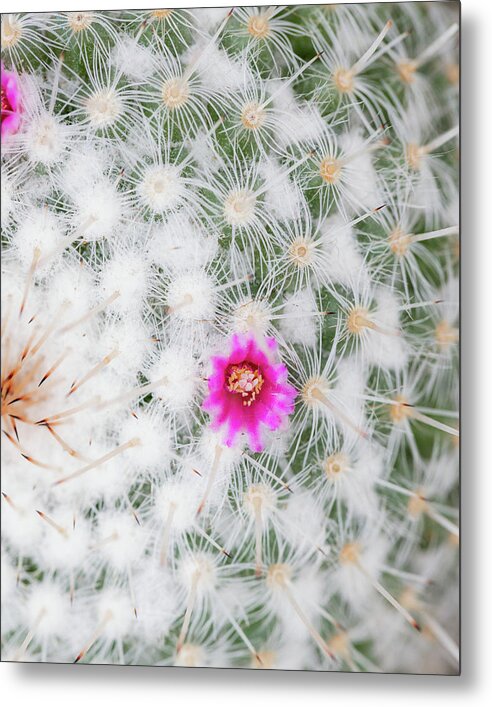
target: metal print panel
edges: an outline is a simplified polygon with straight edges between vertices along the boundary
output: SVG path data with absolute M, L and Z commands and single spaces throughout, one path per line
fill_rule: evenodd
M 3 14 L 1 27 L 2 269 L 2 660 L 134 665 L 458 674 L 459 662 L 458 268 L 459 264 L 459 5 L 453 2 L 384 3 Z

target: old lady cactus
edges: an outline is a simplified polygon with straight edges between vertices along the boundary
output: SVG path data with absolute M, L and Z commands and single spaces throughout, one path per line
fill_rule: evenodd
M 14 660 L 369 671 L 456 672 L 458 665 L 458 375 L 458 108 L 457 5 L 453 2 L 2 15 L 2 410 L 3 656 Z

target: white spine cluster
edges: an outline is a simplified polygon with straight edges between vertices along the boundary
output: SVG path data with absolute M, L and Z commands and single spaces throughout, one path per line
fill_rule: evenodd
M 2 136 L 2 601 L 3 657 L 11 660 L 364 671 L 456 672 L 458 668 L 458 362 L 457 3 L 343 5 L 2 15 L 2 65 L 17 76 L 21 108 L 20 129 Z M 229 448 L 202 408 L 213 355 L 225 352 L 233 333 L 274 336 L 297 396 L 293 415 L 266 437 L 264 451 L 252 452 L 244 439 Z

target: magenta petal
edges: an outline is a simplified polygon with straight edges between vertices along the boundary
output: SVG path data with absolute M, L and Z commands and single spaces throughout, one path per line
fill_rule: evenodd
M 19 104 L 19 92 L 16 80 L 13 75 L 10 75 L 7 80 L 5 84 L 4 89 L 5 93 L 13 111 L 17 111 Z
M 228 446 L 234 446 L 240 433 L 246 435 L 250 449 L 254 452 L 263 450 L 262 429 L 277 430 L 294 409 L 294 402 L 297 392 L 287 381 L 288 372 L 286 366 L 277 360 L 278 344 L 273 337 L 258 340 L 251 332 L 247 335 L 234 334 L 229 341 L 229 352 L 227 356 L 215 356 L 211 358 L 212 372 L 208 379 L 209 394 L 203 402 L 202 408 L 211 414 L 211 427 L 215 430 L 224 430 L 224 443 Z M 252 370 L 258 377 L 256 383 L 259 387 L 252 393 L 244 393 L 244 388 L 229 389 L 228 384 L 228 377 L 235 366 L 239 376 L 245 376 Z
M 1 129 L 2 135 L 7 134 L 13 134 L 17 132 L 19 128 L 20 124 L 20 116 L 15 113 L 7 114 L 3 113 L 2 116 L 2 120 Z
M 16 133 L 19 129 L 21 121 L 20 106 L 21 108 L 20 93 L 17 75 L 14 72 L 6 70 L 2 63 L 1 71 L 2 105 L 4 97 L 8 106 L 1 111 L 1 133 L 2 137 L 7 135 Z

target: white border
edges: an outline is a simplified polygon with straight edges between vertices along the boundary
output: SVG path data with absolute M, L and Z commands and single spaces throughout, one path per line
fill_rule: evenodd
M 492 438 L 492 145 L 492 3 L 488 0 L 464 0 L 462 34 L 462 175 L 463 179 L 462 278 L 462 337 L 463 443 L 462 488 L 463 512 L 462 568 L 463 672 L 461 678 L 422 676 L 360 675 L 217 670 L 38 665 L 0 664 L 1 694 L 5 704 L 17 706 L 50 707 L 178 707 L 191 705 L 195 707 L 315 707 L 319 705 L 326 707 L 401 707 L 480 706 L 490 703 L 492 692 L 492 462 L 490 458 Z M 5 1 L 6 11 L 41 10 L 50 7 L 67 10 L 93 9 L 92 4 L 62 0 L 46 5 L 35 0 Z M 97 8 L 146 8 L 157 4 L 142 1 L 110 2 L 103 0 Z M 178 1 L 174 6 L 193 7 L 198 3 Z M 202 6 L 228 5 L 204 0 Z

